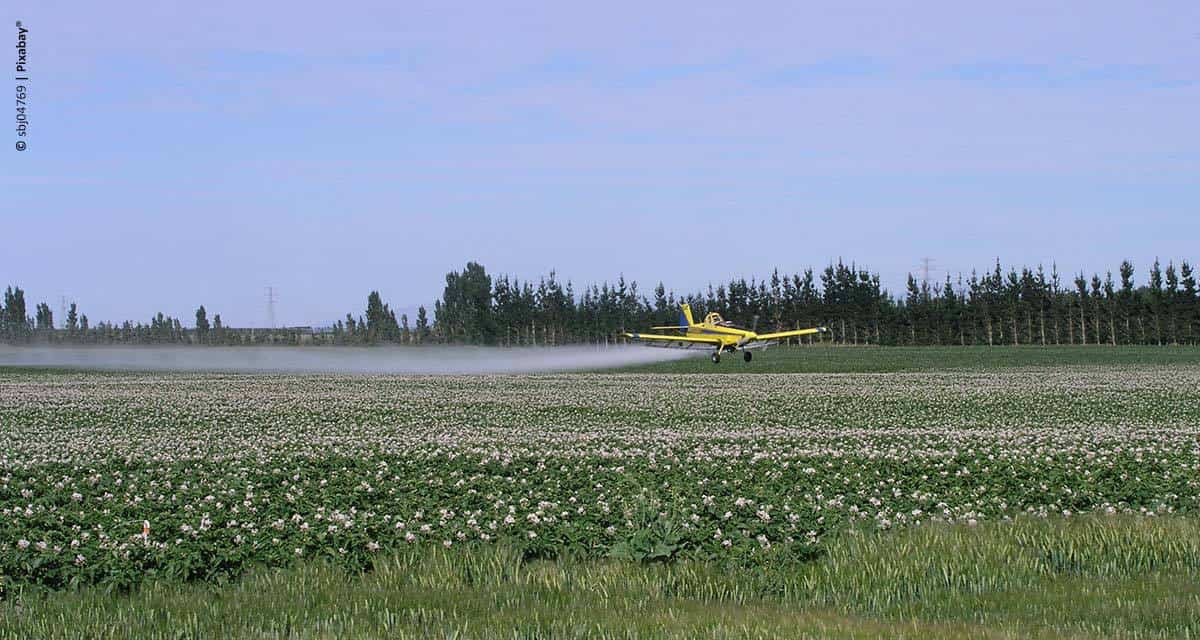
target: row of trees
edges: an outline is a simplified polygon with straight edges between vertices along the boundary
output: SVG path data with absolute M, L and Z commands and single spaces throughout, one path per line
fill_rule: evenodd
M 331 344 L 394 342 L 409 343 L 430 341 L 431 329 L 423 306 L 418 312 L 415 329 L 409 330 L 407 317 L 402 314 L 399 321 L 375 291 L 369 296 L 365 320 L 361 315 L 357 321 L 348 313 L 345 322 L 339 321 L 328 331 L 316 332 L 304 327 L 257 329 L 233 328 L 225 326 L 219 313 L 210 318 L 204 304 L 196 308 L 194 325 L 188 327 L 179 319 L 159 312 L 146 323 L 129 321 L 120 324 L 101 322 L 91 325 L 86 314 L 80 314 L 74 301 L 68 306 L 66 322 L 56 327 L 53 311 L 46 303 L 37 303 L 34 317 L 27 316 L 24 290 L 11 286 L 5 292 L 4 303 L 0 310 L 0 341 L 15 343 L 68 344 L 137 344 L 141 345 L 182 344 L 238 345 L 257 344 Z
M 974 274 L 964 283 L 961 277 L 953 284 L 949 278 L 939 287 L 920 286 L 910 274 L 903 308 L 909 336 L 897 336 L 897 342 L 915 344 L 1194 344 L 1200 341 L 1200 303 L 1197 298 L 1197 285 L 1192 266 L 1184 260 L 1177 269 L 1172 261 L 1164 270 L 1156 259 L 1149 271 L 1147 285 L 1135 285 L 1133 264 L 1122 261 L 1115 282 L 1111 271 L 1086 277 L 1082 272 L 1064 282 L 1054 266 L 1048 276 L 1043 268 L 1002 271 L 1000 264 L 981 277 Z
M 37 304 L 33 317 L 27 315 L 24 290 L 9 286 L 0 313 L 0 339 L 7 341 L 164 344 L 174 343 L 235 344 L 268 342 L 358 344 L 387 343 L 461 343 L 511 346 L 612 342 L 621 331 L 678 323 L 678 303 L 690 303 L 697 320 L 713 310 L 727 319 L 764 331 L 827 325 L 831 330 L 825 339 L 844 344 L 920 345 L 925 344 L 991 345 L 1016 344 L 1200 344 L 1200 306 L 1195 275 L 1189 262 L 1153 262 L 1143 285 L 1136 284 L 1133 264 L 1122 261 L 1116 274 L 1076 274 L 1065 282 L 1053 264 L 1048 274 L 1042 266 L 1003 269 L 998 260 L 990 270 L 933 283 L 919 281 L 910 274 L 903 298 L 893 296 L 881 286 L 879 274 L 839 260 L 816 273 L 810 268 L 794 275 L 774 271 L 768 279 L 736 279 L 699 292 L 677 295 L 660 283 L 647 295 L 626 279 L 590 285 L 577 294 L 571 282 L 562 283 L 553 271 L 536 282 L 490 276 L 482 265 L 472 262 L 463 270 L 447 273 L 442 296 L 435 303 L 432 324 L 423 305 L 411 325 L 407 314 L 396 315 L 375 290 L 368 295 L 365 313 L 337 321 L 329 331 L 303 333 L 294 329 L 268 331 L 226 328 L 217 314 L 210 321 L 204 305 L 196 309 L 194 326 L 186 329 L 179 319 L 159 313 L 147 323 L 91 323 L 72 303 L 62 328 L 56 328 L 53 313 L 45 303 Z
M 10 286 L 5 291 L 3 308 L 0 308 L 0 338 L 7 342 L 20 342 L 106 344 L 116 343 L 159 344 L 209 342 L 222 337 L 225 331 L 218 313 L 210 325 L 203 305 L 197 310 L 195 327 L 189 329 L 178 319 L 158 313 L 146 323 L 128 321 L 118 324 L 103 321 L 92 325 L 86 314 L 81 314 L 75 302 L 69 304 L 65 321 L 61 328 L 56 327 L 53 311 L 45 302 L 37 303 L 34 317 L 26 317 L 25 292 L 19 287 Z
M 570 281 L 563 285 L 553 272 L 532 284 L 503 276 L 491 278 L 480 264 L 469 263 L 464 271 L 448 273 L 442 298 L 435 303 L 434 340 L 511 346 L 609 341 L 621 331 L 678 323 L 678 303 L 689 302 L 697 319 L 714 310 L 729 320 L 764 331 L 828 325 L 831 340 L 838 343 L 901 345 L 942 344 L 976 345 L 1025 344 L 1194 344 L 1200 342 L 1200 304 L 1194 272 L 1188 261 L 1163 266 L 1155 259 L 1144 286 L 1135 285 L 1133 264 L 1121 262 L 1116 281 L 1111 273 L 1074 276 L 1065 283 L 1055 266 L 1004 270 L 998 260 L 992 269 L 935 283 L 921 282 L 909 274 L 904 298 L 893 297 L 881 286 L 879 274 L 842 261 L 827 266 L 818 274 L 811 269 L 795 274 L 772 273 L 768 279 L 737 279 L 690 294 L 677 295 L 659 283 L 648 296 L 640 292 L 637 282 L 618 281 L 590 286 L 577 296 Z
M 338 344 L 389 342 L 406 344 L 430 342 L 431 330 L 425 308 L 420 306 L 416 315 L 415 326 L 410 327 L 408 316 L 402 313 L 398 322 L 394 311 L 387 304 L 383 303 L 378 291 L 372 291 L 368 296 L 365 318 L 361 314 L 356 321 L 352 314 L 347 313 L 344 323 L 341 319 L 333 325 L 328 341 Z
M 195 324 L 187 328 L 181 320 L 159 312 L 146 322 L 125 321 L 120 324 L 103 321 L 92 325 L 86 314 L 81 314 L 73 301 L 67 309 L 65 322 L 56 327 L 53 310 L 45 303 L 37 303 L 33 317 L 26 316 L 25 292 L 19 287 L 9 286 L 5 291 L 3 307 L 0 307 L 0 340 L 12 343 L 33 342 L 44 343 L 99 344 L 241 344 L 249 341 L 242 330 L 226 329 L 218 313 L 210 321 L 205 307 L 201 305 L 195 313 Z

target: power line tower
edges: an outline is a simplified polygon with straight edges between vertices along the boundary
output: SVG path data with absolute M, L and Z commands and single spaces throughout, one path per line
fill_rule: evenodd
M 924 288 L 928 288 L 929 282 L 930 271 L 935 269 L 933 265 L 933 259 L 929 257 L 922 257 L 921 260 L 922 283 Z
M 920 286 L 921 290 L 931 296 L 936 295 L 941 293 L 941 287 L 937 284 L 932 284 L 930 279 L 934 272 L 943 271 L 945 270 L 937 266 L 933 257 L 921 257 L 918 268 L 920 272 Z
M 267 286 L 266 291 L 267 319 L 269 327 L 273 329 L 276 327 L 275 312 L 275 304 L 278 299 L 276 292 L 272 286 Z

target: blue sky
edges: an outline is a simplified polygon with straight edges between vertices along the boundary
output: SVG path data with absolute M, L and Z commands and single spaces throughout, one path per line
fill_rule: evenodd
M 694 290 L 730 278 L 820 267 L 839 256 L 871 266 L 893 290 L 929 255 L 944 275 L 992 264 L 1058 263 L 1062 272 L 1104 270 L 1133 259 L 1141 280 L 1151 259 L 1200 259 L 1200 3 L 920 3 L 755 4 L 639 3 L 477 3 L 120 3 L 87 5 L 50 1 L 2 9 L 10 29 L 18 18 L 30 29 L 31 127 L 28 151 L 3 151 L 0 282 L 21 284 L 35 301 L 73 297 L 92 320 L 146 319 L 157 310 L 189 320 L 199 302 L 236 326 L 265 323 L 264 286 L 276 286 L 281 324 L 324 324 L 362 307 L 371 288 L 402 310 L 433 303 L 446 271 L 476 259 L 493 271 L 528 279 L 554 269 L 577 286 L 623 274 L 648 289 L 660 279 L 675 290 Z

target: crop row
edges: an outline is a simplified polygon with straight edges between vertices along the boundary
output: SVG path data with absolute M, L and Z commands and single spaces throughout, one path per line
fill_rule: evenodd
M 0 375 L 0 573 L 4 580 L 60 586 L 76 583 L 131 584 L 152 575 L 207 579 L 237 574 L 249 564 L 282 564 L 313 554 L 360 566 L 378 551 L 409 545 L 509 544 L 530 555 L 609 555 L 647 560 L 684 556 L 749 563 L 817 555 L 826 537 L 853 524 L 885 529 L 936 520 L 977 521 L 1023 514 L 1072 516 L 1087 512 L 1157 515 L 1200 510 L 1200 367 L 1104 368 L 1016 369 L 998 373 L 719 376 L 599 375 L 489 377 L 367 377 L 176 375 Z

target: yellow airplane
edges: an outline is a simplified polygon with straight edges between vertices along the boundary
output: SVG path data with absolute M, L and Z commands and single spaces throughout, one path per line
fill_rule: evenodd
M 716 312 L 706 314 L 704 322 L 694 323 L 689 304 L 681 304 L 680 324 L 676 326 L 656 326 L 651 328 L 657 330 L 680 330 L 682 335 L 624 333 L 620 335 L 633 340 L 645 342 L 649 346 L 684 348 L 713 348 L 712 363 L 720 363 L 720 352 L 735 352 L 741 349 L 745 363 L 752 360 L 751 349 L 762 348 L 776 344 L 783 339 L 827 332 L 827 327 L 820 327 L 762 334 L 725 320 Z

